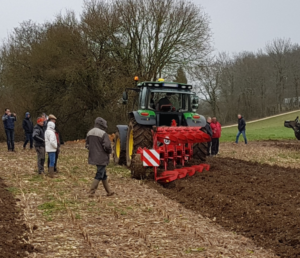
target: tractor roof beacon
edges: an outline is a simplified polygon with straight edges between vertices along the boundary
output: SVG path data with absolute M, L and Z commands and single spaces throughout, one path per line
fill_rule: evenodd
M 198 97 L 192 90 L 192 85 L 170 82 L 164 82 L 163 78 L 153 82 L 149 81 L 138 83 L 138 78 L 135 76 L 136 87 L 132 88 L 127 88 L 123 95 L 123 103 L 126 104 L 128 100 L 128 91 L 134 91 L 138 93 L 138 98 L 137 109 L 129 113 L 129 125 L 118 125 L 114 141 L 114 163 L 121 165 L 127 165 L 130 169 L 133 178 L 142 179 L 149 175 L 153 175 L 153 169 L 148 169 L 154 167 L 154 179 L 161 183 L 167 183 L 187 175 L 192 175 L 197 171 L 202 171 L 204 167 L 209 170 L 209 166 L 205 164 L 198 165 L 206 160 L 207 152 L 207 144 L 211 139 L 206 130 L 207 123 L 205 117 L 196 113 L 199 101 Z M 191 167 L 183 167 L 186 163 Z

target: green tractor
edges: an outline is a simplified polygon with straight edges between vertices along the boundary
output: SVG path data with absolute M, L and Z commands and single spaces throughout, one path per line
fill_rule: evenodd
M 145 178 L 151 171 L 149 166 L 145 157 L 151 160 L 148 163 L 154 160 L 146 154 L 143 155 L 143 150 L 153 150 L 156 156 L 158 164 L 152 166 L 156 169 L 167 170 L 170 162 L 174 165 L 172 171 L 178 167 L 182 168 L 185 163 L 193 160 L 200 163 L 206 161 L 207 151 L 207 144 L 210 140 L 210 127 L 207 125 L 205 117 L 196 113 L 199 103 L 199 98 L 193 91 L 192 85 L 172 82 L 165 82 L 162 78 L 157 81 L 148 81 L 139 83 L 136 81 L 136 88 L 127 88 L 123 95 L 123 103 L 126 104 L 128 100 L 128 91 L 134 91 L 138 93 L 138 109 L 129 113 L 129 125 L 117 125 L 117 129 L 114 140 L 114 152 L 113 156 L 115 164 L 122 165 L 126 165 L 131 171 L 132 178 L 140 179 Z M 155 159 L 150 152 L 150 155 Z M 169 182 L 169 179 L 165 181 Z

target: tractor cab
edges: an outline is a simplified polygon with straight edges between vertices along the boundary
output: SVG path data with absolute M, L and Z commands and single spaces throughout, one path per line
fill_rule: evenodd
M 142 124 L 160 126 L 170 126 L 175 121 L 177 126 L 205 126 L 206 122 L 204 117 L 195 113 L 198 107 L 199 99 L 193 91 L 192 93 L 192 85 L 170 82 L 165 82 L 161 79 L 157 82 L 144 82 L 137 84 L 136 88 L 130 88 L 126 90 L 123 95 L 123 103 L 127 103 L 128 97 L 127 91 L 132 90 L 138 92 L 138 100 L 137 111 L 133 111 L 132 113 L 136 119 L 138 121 Z

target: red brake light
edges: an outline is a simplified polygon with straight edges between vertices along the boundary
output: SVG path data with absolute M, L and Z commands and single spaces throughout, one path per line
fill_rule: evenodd
M 149 113 L 147 112 L 142 112 L 141 115 L 144 116 L 149 116 Z
M 194 115 L 193 118 L 195 119 L 199 119 L 201 117 L 198 115 Z

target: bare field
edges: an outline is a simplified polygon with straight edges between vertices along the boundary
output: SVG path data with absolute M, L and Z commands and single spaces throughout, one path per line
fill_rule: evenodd
M 60 169 L 59 177 L 54 179 L 37 176 L 36 171 L 36 156 L 34 151 L 21 151 L 21 144 L 17 144 L 17 153 L 7 153 L 5 144 L 0 145 L 1 178 L 5 180 L 9 192 L 19 199 L 18 203 L 29 232 L 29 237 L 23 240 L 35 247 L 28 256 L 33 257 L 275 257 L 274 252 L 260 247 L 247 237 L 237 234 L 232 230 L 225 229 L 212 219 L 206 218 L 199 211 L 195 211 L 161 194 L 155 189 L 158 185 L 149 185 L 144 181 L 139 181 L 130 179 L 129 171 L 122 167 L 109 166 L 108 171 L 110 183 L 117 194 L 111 197 L 106 197 L 102 186 L 98 191 L 98 196 L 93 199 L 87 198 L 87 192 L 95 172 L 95 167 L 87 166 L 87 153 L 82 143 L 71 143 L 63 146 L 58 164 Z
M 300 168 L 300 141 L 296 140 L 287 140 L 283 141 L 269 141 L 251 142 L 246 145 L 241 142 L 237 145 L 232 143 L 220 143 L 220 157 L 228 157 L 247 161 L 256 162 L 262 164 L 277 165 L 285 167 Z

